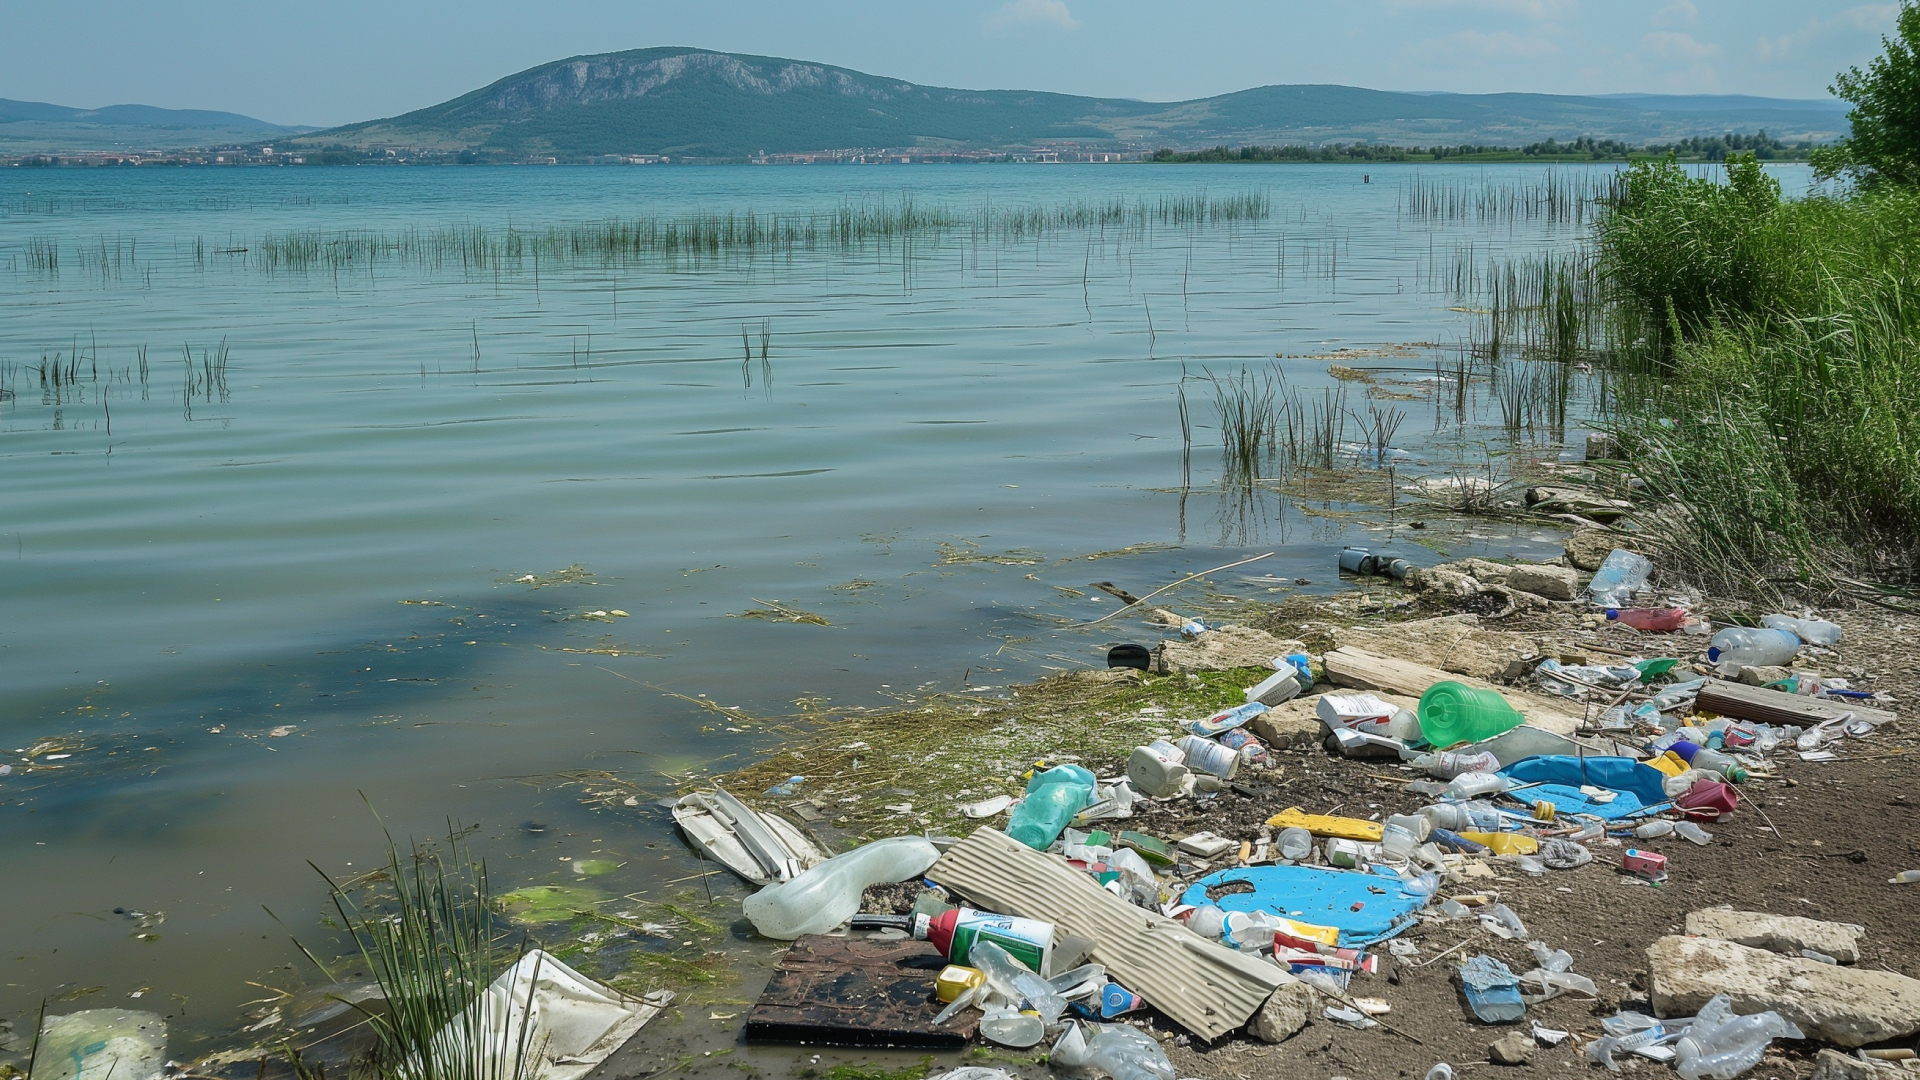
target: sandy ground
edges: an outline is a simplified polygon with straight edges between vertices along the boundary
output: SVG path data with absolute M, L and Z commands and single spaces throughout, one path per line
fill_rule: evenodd
M 1891 875 L 1920 865 L 1920 763 L 1910 719 L 1843 747 L 1841 761 L 1814 764 L 1777 752 L 1774 775 L 1745 784 L 1741 809 L 1711 829 L 1714 842 L 1702 848 L 1674 837 L 1639 844 L 1669 856 L 1670 879 L 1656 887 L 1619 871 L 1620 842 L 1597 843 L 1593 864 L 1534 878 L 1510 869 L 1474 888 L 1496 890 L 1538 940 L 1568 951 L 1601 991 L 1597 1001 L 1569 994 L 1529 1010 L 1529 1019 L 1585 1037 L 1598 1035 L 1598 1020 L 1626 1007 L 1648 1011 L 1646 947 L 1662 935 L 1681 932 L 1688 911 L 1716 905 L 1858 923 L 1868 928 L 1861 964 L 1920 977 L 1920 886 L 1891 886 Z M 1535 965 L 1524 943 L 1496 938 L 1471 923 L 1434 920 L 1403 934 L 1419 954 L 1397 959 L 1382 949 L 1379 974 L 1357 976 L 1352 994 L 1387 999 L 1394 1029 L 1355 1030 L 1320 1018 L 1286 1042 L 1270 1046 L 1236 1034 L 1207 1047 L 1151 1013 L 1141 1022 L 1162 1039 L 1182 1077 L 1422 1077 L 1435 1062 L 1448 1061 L 1459 1075 L 1557 1076 L 1590 1068 L 1573 1042 L 1537 1049 L 1526 1066 L 1489 1065 L 1488 1045 L 1513 1029 L 1478 1024 L 1465 1005 L 1453 963 L 1484 951 L 1523 971 Z M 791 1046 L 748 1046 L 738 1037 L 743 1016 L 781 952 L 739 919 L 732 928 L 744 974 L 722 1004 L 685 1004 L 653 1023 L 597 1072 L 600 1080 L 678 1076 L 833 1076 L 845 1080 L 891 1069 L 900 1078 L 932 1075 L 963 1064 L 993 1064 L 1034 1080 L 1052 1074 L 1037 1055 L 977 1048 L 962 1054 L 843 1052 Z M 1208 805 L 1172 804 L 1128 824 L 1170 838 L 1202 829 L 1252 839 L 1267 816 L 1290 805 L 1365 816 L 1414 810 L 1424 802 L 1387 777 L 1412 777 L 1395 763 L 1342 760 L 1316 747 L 1277 753 L 1272 768 L 1251 777 L 1254 796 L 1226 793 Z M 1827 614 L 1846 628 L 1845 642 L 1817 666 L 1893 696 L 1902 715 L 1920 695 L 1920 618 L 1864 609 Z M 1589 627 L 1571 604 L 1487 625 L 1547 635 L 1568 651 L 1586 648 L 1695 659 L 1706 639 Z M 1780 1043 L 1749 1076 L 1761 1079 L 1809 1076 L 1815 1043 Z M 1627 1071 L 1649 1076 L 1672 1075 L 1667 1066 L 1636 1060 Z M 1323 609 L 1350 621 L 1354 607 L 1351 595 Z M 1088 763 L 1109 770 L 1119 763 L 1093 758 Z M 1470 891 L 1450 884 L 1442 894 Z

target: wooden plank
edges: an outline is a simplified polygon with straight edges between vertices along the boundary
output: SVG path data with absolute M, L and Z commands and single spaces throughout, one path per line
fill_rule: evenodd
M 1710 680 L 1699 692 L 1696 703 L 1697 708 L 1732 718 L 1758 721 L 1773 724 L 1794 724 L 1804 727 L 1834 719 L 1851 712 L 1854 718 L 1878 725 L 1890 723 L 1898 719 L 1895 713 L 1849 703 L 1808 697 L 1720 680 Z
M 931 1022 L 942 1007 L 934 995 L 935 978 L 947 961 L 929 941 L 845 938 L 816 935 L 799 938 L 788 952 L 747 1017 L 745 1035 L 749 1041 L 774 1041 L 836 1046 L 960 1049 L 973 1038 L 981 1013 L 970 1008 L 936 1029 Z
M 1328 651 L 1323 658 L 1327 679 L 1335 685 L 1418 698 L 1437 682 L 1451 681 L 1499 693 L 1534 726 L 1564 736 L 1570 736 L 1582 726 L 1582 719 L 1562 711 L 1563 706 L 1555 700 L 1514 690 L 1481 680 L 1402 660 L 1382 656 L 1349 646 Z

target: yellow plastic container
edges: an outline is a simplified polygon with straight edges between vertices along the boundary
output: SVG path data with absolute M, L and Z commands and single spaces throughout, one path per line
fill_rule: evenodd
M 1690 764 L 1670 750 L 1645 763 L 1669 776 L 1677 776 L 1691 768 Z
M 947 965 L 939 973 L 936 979 L 936 995 L 941 1003 L 951 1003 L 968 990 L 984 984 L 985 974 L 979 969 L 957 965 Z
M 1283 811 L 1269 819 L 1267 824 L 1276 828 L 1298 827 L 1318 836 L 1377 842 L 1382 839 L 1383 827 L 1381 823 L 1342 817 L 1307 814 L 1297 806 Z
M 1496 854 L 1503 855 L 1530 855 L 1538 852 L 1539 842 L 1537 838 L 1516 832 L 1501 832 L 1463 831 L 1458 834 L 1465 839 L 1484 845 Z
M 1339 929 L 1335 927 L 1322 926 L 1281 917 L 1278 921 L 1283 925 L 1279 929 L 1293 937 L 1318 942 L 1331 947 L 1339 947 Z

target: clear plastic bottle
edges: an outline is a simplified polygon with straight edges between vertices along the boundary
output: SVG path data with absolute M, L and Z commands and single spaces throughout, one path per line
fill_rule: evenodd
M 1734 1017 L 1719 1024 L 1704 1024 L 1697 1020 L 1675 1044 L 1676 1073 L 1684 1080 L 1732 1080 L 1757 1065 L 1773 1038 L 1802 1038 L 1803 1031 L 1774 1011 Z
M 825 933 L 845 922 L 858 912 L 863 891 L 872 885 L 899 882 L 920 876 L 938 860 L 939 852 L 927 839 L 919 837 L 895 837 L 879 840 L 825 860 L 788 881 L 763 888 L 743 901 L 743 912 L 762 936 L 778 940 L 793 940 L 803 935 Z
M 1643 556 L 1621 549 L 1615 549 L 1606 558 L 1596 572 L 1588 587 L 1590 595 L 1595 603 L 1605 607 L 1618 608 L 1629 602 L 1634 592 L 1646 584 L 1652 572 L 1653 564 Z
M 1785 630 L 1732 627 L 1719 632 L 1711 639 L 1707 653 L 1708 662 L 1719 664 L 1733 664 L 1746 667 L 1787 665 L 1799 653 L 1802 643 L 1799 637 Z
M 1104 1072 L 1114 1080 L 1175 1080 L 1176 1071 L 1159 1043 L 1146 1033 L 1125 1024 L 1096 1025 L 1092 1037 L 1085 1036 L 1079 1024 L 1070 1024 L 1048 1053 L 1049 1064 L 1060 1066 L 1071 1072 L 1083 1074 L 1090 1070 Z
M 1543 942 L 1535 940 L 1529 942 L 1529 947 L 1541 969 L 1555 974 L 1570 971 L 1574 960 L 1566 950 L 1554 950 Z
M 981 941 L 975 943 L 969 954 L 970 964 L 985 973 L 987 985 L 1002 998 L 1034 1011 L 1048 1024 L 1055 1022 L 1066 1009 L 1066 1000 L 1040 975 L 1026 967 L 995 942 Z
M 1682 741 L 1674 744 L 1671 749 L 1694 769 L 1711 773 L 1735 783 L 1744 783 L 1748 778 L 1748 772 L 1742 763 L 1731 755 L 1686 741 Z
M 1672 834 L 1675 830 L 1673 821 L 1663 819 L 1656 819 L 1642 823 L 1633 829 L 1634 837 L 1641 839 L 1654 839 Z
M 1414 768 L 1441 779 L 1452 780 L 1465 772 L 1497 772 L 1501 765 L 1497 757 L 1488 751 L 1475 754 L 1443 752 L 1418 755 L 1411 763 Z
M 1501 818 L 1490 803 L 1482 801 L 1442 802 L 1424 807 L 1421 811 L 1434 828 L 1456 831 L 1467 830 L 1497 830 L 1501 824 Z
M 1808 644 L 1826 647 L 1839 643 L 1842 637 L 1842 628 L 1829 621 L 1813 618 L 1802 619 L 1782 614 L 1776 614 L 1761 618 L 1761 625 L 1766 628 L 1782 630 L 1793 634 Z
M 1650 1027 L 1626 1035 L 1608 1035 L 1588 1045 L 1585 1052 L 1589 1061 L 1605 1065 L 1611 1072 L 1618 1073 L 1622 1071 L 1614 1059 L 1616 1054 L 1630 1053 L 1643 1047 L 1650 1046 L 1662 1041 L 1667 1037 L 1667 1030 L 1657 1023 Z
M 1036 774 L 1028 783 L 1026 796 L 1014 810 L 1009 820 L 1007 835 L 1028 847 L 1044 851 L 1051 845 L 1078 812 L 1092 800 L 1096 780 L 1091 772 L 1077 765 L 1063 764 Z

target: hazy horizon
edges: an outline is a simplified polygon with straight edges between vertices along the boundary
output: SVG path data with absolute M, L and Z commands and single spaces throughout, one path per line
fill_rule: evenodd
M 265 10 L 224 0 L 192 0 L 163 12 L 124 0 L 83 0 L 19 13 L 1 52 L 0 97 L 92 109 L 121 103 L 232 112 L 279 124 L 327 127 L 400 114 L 452 98 L 529 67 L 574 55 L 670 45 L 792 58 L 923 84 L 973 89 L 1015 89 L 1158 101 L 1186 100 L 1279 83 L 1329 83 L 1408 92 L 1600 94 L 1741 94 L 1777 98 L 1824 99 L 1835 71 L 1875 56 L 1898 4 L 1807 3 L 1802 0 L 1632 0 L 1603 6 L 1593 0 L 1360 0 L 1337 7 L 1221 0 L 1200 12 L 1170 10 L 1138 0 L 969 0 L 953 4 L 856 0 L 824 12 L 759 0 L 722 0 L 697 7 L 579 0 L 551 5 L 531 21 L 522 8 L 492 0 L 470 5 L 431 3 L 400 11 L 359 0 L 344 0 L 323 12 Z

